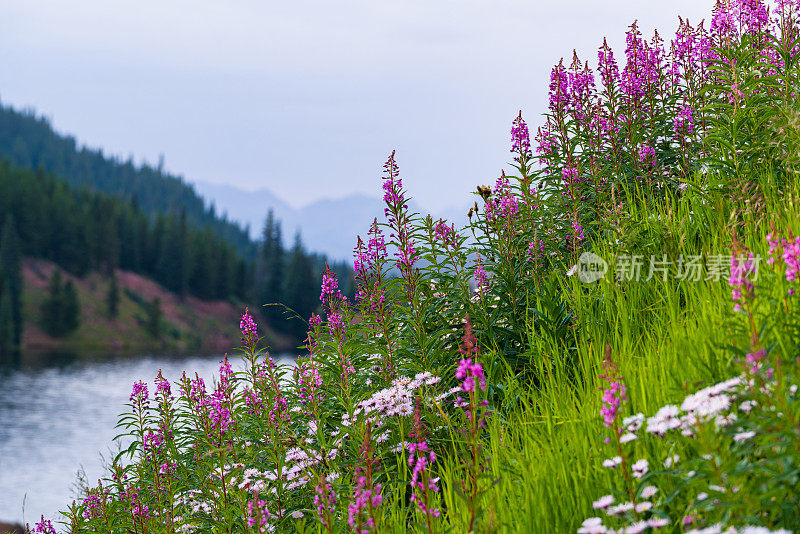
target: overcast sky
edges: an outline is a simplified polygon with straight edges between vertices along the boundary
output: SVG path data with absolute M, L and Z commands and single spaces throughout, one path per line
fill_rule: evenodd
M 49 117 L 59 131 L 75 135 L 78 141 L 124 158 L 156 162 L 163 153 L 167 169 L 189 180 L 231 184 L 244 189 L 268 188 L 297 207 L 323 197 L 338 197 L 357 192 L 378 196 L 380 168 L 395 147 L 405 185 L 422 206 L 434 211 L 461 203 L 475 184 L 492 182 L 509 160 L 509 127 L 520 108 L 533 130 L 545 108 L 550 67 L 562 56 L 571 57 L 573 48 L 593 61 L 605 35 L 622 57 L 625 28 L 636 18 L 648 34 L 656 27 L 665 38 L 673 37 L 679 14 L 694 21 L 709 19 L 713 0 L 635 1 L 611 0 L 490 1 L 454 0 L 261 0 L 0 0 L 0 100 L 16 107 L 30 106 Z

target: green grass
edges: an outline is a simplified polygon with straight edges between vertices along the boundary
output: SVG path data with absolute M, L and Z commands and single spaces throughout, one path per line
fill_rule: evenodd
M 484 497 L 484 529 L 505 532 L 575 532 L 585 518 L 596 514 L 590 503 L 610 489 L 622 489 L 618 474 L 601 466 L 602 460 L 614 455 L 602 439 L 608 434 L 599 416 L 601 391 L 598 376 L 607 344 L 626 381 L 630 401 L 623 415 L 640 412 L 651 415 L 665 404 L 678 403 L 690 392 L 741 373 L 741 367 L 734 362 L 732 347 L 747 347 L 748 335 L 739 318 L 732 313 L 731 293 L 724 275 L 720 281 L 681 282 L 670 275 L 666 280 L 615 283 L 608 273 L 606 281 L 583 285 L 576 276 L 562 281 L 576 316 L 569 347 L 557 340 L 531 335 L 536 347 L 527 355 L 539 370 L 539 388 L 513 381 L 508 386 L 520 399 L 508 412 L 496 414 L 490 425 L 489 456 L 494 483 Z M 629 226 L 622 228 L 620 245 L 597 242 L 593 250 L 607 260 L 627 249 L 642 254 L 680 254 L 730 255 L 733 240 L 732 219 L 740 223 L 736 235 L 755 253 L 767 257 L 766 235 L 771 225 L 799 232 L 797 213 L 798 188 L 794 183 L 786 192 L 762 180 L 764 208 L 759 214 L 731 216 L 745 206 L 733 204 L 723 191 L 688 192 L 682 200 L 655 207 L 633 204 Z M 465 532 L 467 517 L 453 512 L 459 506 L 454 462 L 448 462 L 443 470 L 443 498 L 450 512 L 446 515 L 454 532 Z M 652 470 L 658 470 L 667 456 L 683 452 L 668 449 L 670 443 L 658 440 L 636 440 L 636 455 L 648 459 Z

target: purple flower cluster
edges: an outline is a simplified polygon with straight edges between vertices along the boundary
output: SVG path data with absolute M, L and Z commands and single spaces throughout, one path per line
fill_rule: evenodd
M 766 236 L 769 246 L 769 253 L 771 257 L 766 262 L 771 265 L 776 261 L 774 256 L 778 251 L 785 267 L 784 275 L 787 282 L 798 282 L 800 273 L 800 237 L 795 238 L 790 234 L 788 238 L 779 239 L 771 233 Z M 795 294 L 795 288 L 789 289 L 789 295 Z
M 646 168 L 651 168 L 655 166 L 656 162 L 656 156 L 655 151 L 653 147 L 647 144 L 644 144 L 639 147 L 638 156 L 638 161 Z
M 240 322 L 240 328 L 242 335 L 242 343 L 249 347 L 254 347 L 258 340 L 258 329 L 253 317 L 249 313 L 247 307 L 242 315 Z
M 602 405 L 600 413 L 604 421 L 604 425 L 608 428 L 614 427 L 617 418 L 619 414 L 619 408 L 622 402 L 627 401 L 626 391 L 626 387 L 622 379 L 619 375 L 616 365 L 611 358 L 611 349 L 607 346 L 604 362 L 604 372 L 600 377 L 609 385 L 603 390 Z
M 673 130 L 677 135 L 679 139 L 684 139 L 691 136 L 693 133 L 695 128 L 694 123 L 694 114 L 692 109 L 688 106 L 684 105 L 675 117 L 673 123 Z
M 758 368 L 760 363 L 767 358 L 767 353 L 766 349 L 762 348 L 761 349 L 755 350 L 751 352 L 746 355 L 746 360 L 749 365 L 750 363 L 750 372 L 755 373 Z
M 361 247 L 357 247 L 353 268 L 356 275 L 365 275 L 380 265 L 388 256 L 387 248 L 383 234 L 377 222 L 377 219 L 374 219 L 369 231 L 369 237 L 365 250 Z
M 415 503 L 418 509 L 424 514 L 428 514 L 434 517 L 439 517 L 440 513 L 438 509 L 430 507 L 427 502 L 427 498 L 430 492 L 438 492 L 437 479 L 430 477 L 430 468 L 436 460 L 436 454 L 430 449 L 425 441 L 421 441 L 417 443 L 409 443 L 408 446 L 409 455 L 408 464 L 412 471 L 411 485 L 412 489 L 411 502 Z
M 402 180 L 399 176 L 399 169 L 395 160 L 395 152 L 394 150 L 384 165 L 384 174 L 382 187 L 384 191 L 384 203 L 388 206 L 385 209 L 385 214 L 388 218 L 392 215 L 391 210 L 394 207 L 406 207 L 403 189 Z
M 50 520 L 45 520 L 42 514 L 40 522 L 36 523 L 34 532 L 40 534 L 56 534 L 56 531 L 52 524 Z
M 604 391 L 602 399 L 603 405 L 600 412 L 606 427 L 612 427 L 615 420 L 617 417 L 620 404 L 627 400 L 625 384 L 621 381 L 612 381 Z
M 132 392 L 130 398 L 130 402 L 135 400 L 140 403 L 144 403 L 148 401 L 149 398 L 148 387 L 146 383 L 140 380 L 140 381 L 134 383 L 132 388 Z
M 449 225 L 448 226 L 444 220 L 440 219 L 434 229 L 434 234 L 439 241 L 447 247 L 455 248 L 458 242 L 459 236 L 455 230 L 454 224 Z
M 730 270 L 729 285 L 732 289 L 732 298 L 735 303 L 734 310 L 738 311 L 742 310 L 742 304 L 754 296 L 754 286 L 751 280 L 749 279 L 750 275 L 756 272 L 757 262 L 752 252 L 748 256 L 740 255 L 737 257 L 735 254 L 731 256 L 730 265 Z
M 302 405 L 307 406 L 315 403 L 321 400 L 320 389 L 323 382 L 316 363 L 313 359 L 306 359 L 297 362 L 296 373 L 297 393 Z
M 726 39 L 732 39 L 744 34 L 756 35 L 761 34 L 766 30 L 769 23 L 769 12 L 762 0 L 731 0 L 727 2 L 717 2 L 714 9 L 711 27 L 711 31 L 719 37 Z
M 511 130 L 512 145 L 511 152 L 517 154 L 514 160 L 521 162 L 524 157 L 526 159 L 531 157 L 530 137 L 527 124 L 522 118 L 521 110 L 518 116 L 513 122 Z
M 466 392 L 476 392 L 476 380 L 481 389 L 485 391 L 486 389 L 486 381 L 484 372 L 480 363 L 474 362 L 469 358 L 461 359 L 455 374 L 457 378 L 464 381 L 461 387 Z
M 171 396 L 171 386 L 169 381 L 161 376 L 159 371 L 159 375 L 156 380 L 156 396 L 161 395 L 165 400 Z
M 324 304 L 329 304 L 333 299 L 340 300 L 342 299 L 342 295 L 338 287 L 338 281 L 334 273 L 328 269 L 323 273 L 320 300 Z
M 89 519 L 99 518 L 102 517 L 102 511 L 101 507 L 102 503 L 100 496 L 95 493 L 91 493 L 83 499 L 83 504 L 84 508 L 83 517 Z
M 574 53 L 573 62 L 568 73 L 569 95 L 567 110 L 575 121 L 579 122 L 583 122 L 585 118 L 585 114 L 588 110 L 587 107 L 593 104 L 592 99 L 595 89 L 595 82 L 593 73 L 588 66 L 588 62 L 582 64 L 578 58 L 576 53 Z
M 611 90 L 620 84 L 620 74 L 618 65 L 614 57 L 613 51 L 608 44 L 604 37 L 603 45 L 598 49 L 598 71 L 601 77 L 602 82 L 605 87 Z
M 551 71 L 549 90 L 549 108 L 551 112 L 558 113 L 569 105 L 569 85 L 568 76 L 562 59 Z
M 406 278 L 410 276 L 411 271 L 417 259 L 417 253 L 412 236 L 412 231 L 407 212 L 407 205 L 402 186 L 402 181 L 399 176 L 399 170 L 395 160 L 394 150 L 384 165 L 383 187 L 385 208 L 384 212 L 393 231 L 391 237 L 396 238 L 398 250 L 394 255 L 398 258 L 397 265 Z
M 486 218 L 488 222 L 502 221 L 508 227 L 515 221 L 519 213 L 519 205 L 515 194 L 511 189 L 508 179 L 503 172 L 496 182 L 492 197 L 486 200 L 485 206 Z
M 488 277 L 486 272 L 484 269 L 482 260 L 479 255 L 476 260 L 476 265 L 474 271 L 474 275 L 476 283 L 476 289 L 481 296 L 487 285 L 487 279 Z
M 260 533 L 268 531 L 266 527 L 268 519 L 271 517 L 267 504 L 264 500 L 254 499 L 247 502 L 247 511 L 248 515 L 247 520 L 247 525 L 250 527 L 256 527 L 256 532 Z
M 374 488 L 367 488 L 367 477 L 359 475 L 352 500 L 348 507 L 348 523 L 353 530 L 362 534 L 366 534 L 375 527 L 375 521 L 367 511 L 379 507 L 383 501 L 383 497 L 381 493 L 382 487 L 380 483 L 375 484 Z M 363 524 L 367 527 L 357 531 L 357 525 L 361 524 L 362 515 L 366 515 Z
M 324 526 L 329 527 L 329 519 L 334 510 L 337 503 L 337 498 L 335 493 L 332 488 L 331 484 L 326 482 L 320 482 L 315 489 L 314 505 L 316 506 L 319 519 Z
M 641 36 L 637 23 L 634 22 L 626 34 L 626 63 L 621 76 L 621 89 L 634 105 L 642 105 L 642 99 L 658 85 L 660 73 L 663 67 L 663 50 L 657 43 L 649 44 Z
M 569 235 L 568 238 L 569 241 L 574 241 L 578 242 L 586 238 L 585 237 L 583 226 L 577 221 L 572 221 L 571 225 L 572 227 L 572 234 Z

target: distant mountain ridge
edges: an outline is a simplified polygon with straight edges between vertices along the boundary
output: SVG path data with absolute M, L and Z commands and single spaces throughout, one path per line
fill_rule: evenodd
M 272 209 L 276 218 L 281 221 L 284 242 L 288 245 L 299 230 L 304 242 L 310 250 L 320 251 L 338 260 L 351 260 L 358 235 L 365 236 L 370 225 L 375 218 L 380 222 L 384 221 L 384 204 L 381 198 L 360 194 L 353 194 L 335 199 L 322 199 L 299 208 L 294 208 L 271 191 L 264 188 L 253 191 L 248 191 L 228 185 L 194 182 L 195 188 L 216 210 L 227 214 L 228 218 L 250 229 L 251 237 L 258 238 L 268 210 Z M 463 209 L 454 207 L 431 215 L 455 222 L 457 226 L 466 224 L 466 216 L 471 200 L 466 196 Z M 409 210 L 425 214 L 429 213 L 412 200 L 409 204 Z

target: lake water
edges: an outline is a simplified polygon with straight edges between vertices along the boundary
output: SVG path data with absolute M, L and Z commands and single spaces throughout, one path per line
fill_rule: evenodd
M 79 470 L 83 470 L 92 485 L 104 474 L 102 458 L 110 459 L 120 449 L 111 442 L 118 431 L 114 427 L 129 398 L 133 382 L 140 379 L 148 381 L 152 393 L 156 388 L 151 384 L 159 368 L 171 382 L 179 378 L 184 370 L 192 377 L 196 371 L 211 386 L 210 378 L 217 373 L 221 356 L 171 357 L 148 356 L 107 358 L 82 356 L 50 355 L 23 358 L 22 364 L 12 369 L 0 369 L 0 521 L 27 522 L 32 524 L 43 514 L 52 520 L 76 498 L 75 484 Z M 232 357 L 231 362 L 235 370 L 242 369 L 241 360 Z

